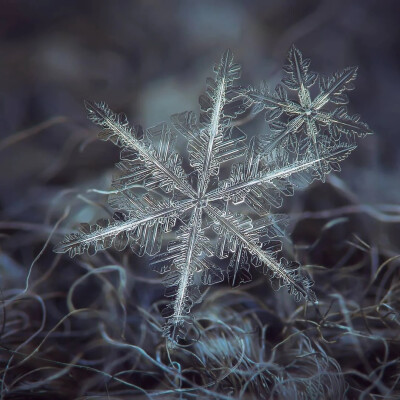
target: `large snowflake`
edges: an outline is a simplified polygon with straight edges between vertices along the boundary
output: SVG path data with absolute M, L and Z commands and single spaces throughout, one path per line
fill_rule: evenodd
M 280 207 L 283 195 L 292 195 L 294 187 L 303 187 L 315 179 L 322 179 L 355 148 L 354 134 L 368 133 L 368 128 L 342 109 L 327 112 L 323 107 L 330 101 L 335 103 L 346 102 L 343 93 L 355 76 L 355 69 L 347 69 L 331 78 L 320 78 L 321 93 L 312 102 L 309 90 L 318 76 L 308 71 L 309 61 L 303 60 L 299 51 L 293 47 L 289 54 L 289 64 L 284 68 L 289 76 L 282 83 L 299 94 L 299 102 L 289 100 L 287 92 L 280 85 L 271 95 L 264 84 L 260 90 L 238 88 L 234 85 L 240 74 L 240 66 L 234 63 L 231 51 L 226 51 L 214 69 L 216 78 L 208 78 L 206 93 L 200 97 L 200 119 L 192 111 L 172 115 L 170 124 L 163 123 L 145 131 L 129 126 L 125 116 L 115 114 L 104 104 L 86 103 L 90 119 L 104 129 L 99 136 L 121 147 L 121 160 L 117 165 L 121 173 L 113 180 L 109 204 L 116 212 L 112 220 L 99 220 L 95 225 L 82 224 L 80 232 L 69 235 L 55 248 L 56 252 L 68 252 L 72 256 L 86 252 L 90 254 L 112 247 L 121 251 L 129 245 L 138 256 L 150 255 L 152 268 L 165 275 L 166 296 L 174 299 L 162 312 L 167 319 L 164 335 L 176 342 L 184 338 L 192 305 L 201 299 L 201 286 L 222 282 L 226 271 L 230 283 L 234 286 L 251 280 L 250 265 L 260 268 L 270 278 L 274 288 L 285 286 L 296 299 L 316 300 L 311 281 L 300 269 L 299 265 L 280 256 L 281 242 L 276 238 L 283 237 L 288 220 L 284 214 L 271 214 L 271 207 Z M 266 110 L 268 120 L 272 122 L 270 132 L 259 139 L 252 138 L 246 146 L 246 136 L 239 127 L 248 117 L 262 110 Z M 175 142 L 178 134 L 186 138 L 189 163 L 175 151 Z M 224 171 L 220 164 L 234 160 L 229 177 L 222 178 Z M 163 240 L 163 233 L 174 231 L 174 240 Z

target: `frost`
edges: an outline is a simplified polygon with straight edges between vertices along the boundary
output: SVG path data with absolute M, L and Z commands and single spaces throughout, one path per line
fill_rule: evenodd
M 200 116 L 191 111 L 173 115 L 169 124 L 163 123 L 145 131 L 138 127 L 132 128 L 124 115 L 116 115 L 103 103 L 86 103 L 90 119 L 104 130 L 98 136 L 103 140 L 109 140 L 121 148 L 121 160 L 117 165 L 120 172 L 113 180 L 109 204 L 116 212 L 112 220 L 99 220 L 95 225 L 82 224 L 80 231 L 69 235 L 55 248 L 55 252 L 68 253 L 72 256 L 86 252 L 90 254 L 112 247 L 122 252 L 128 245 L 138 256 L 151 255 L 151 267 L 165 276 L 166 296 L 172 298 L 172 302 L 162 311 L 166 319 L 164 335 L 175 342 L 185 339 L 186 327 L 192 305 L 201 300 L 201 287 L 221 282 L 226 275 L 232 286 L 251 281 L 251 265 L 261 269 L 270 279 L 275 289 L 285 286 L 296 300 L 305 299 L 314 303 L 317 299 L 311 288 L 313 283 L 301 270 L 300 265 L 278 256 L 288 219 L 284 214 L 271 214 L 271 208 L 281 206 L 283 196 L 291 196 L 296 187 L 304 187 L 315 179 L 322 179 L 356 148 L 355 137 L 369 133 L 369 128 L 356 117 L 350 117 L 343 107 L 328 109 L 329 104 L 343 104 L 348 102 L 344 92 L 351 89 L 357 71 L 351 67 L 327 79 L 309 71 L 309 60 L 304 60 L 300 52 L 293 47 L 289 53 L 289 64 L 284 67 L 286 75 L 282 82 L 289 90 L 297 92 L 298 100 L 290 100 L 287 90 L 280 84 L 272 94 L 264 83 L 259 89 L 242 89 L 234 85 L 240 75 L 240 66 L 233 62 L 231 51 L 226 51 L 214 69 L 215 77 L 207 79 L 206 93 L 200 97 Z M 246 142 L 246 136 L 236 122 L 246 115 L 259 113 L 263 109 L 270 124 L 270 132 Z M 174 149 L 178 134 L 186 139 L 191 172 L 186 171 L 182 157 Z M 221 179 L 220 165 L 232 161 L 229 178 Z M 310 89 L 318 79 L 320 93 L 311 101 Z M 174 231 L 174 239 L 164 244 L 163 233 Z

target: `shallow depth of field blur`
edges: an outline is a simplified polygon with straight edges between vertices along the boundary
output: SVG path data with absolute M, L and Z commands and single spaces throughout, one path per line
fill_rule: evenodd
M 332 1 L 257 0 L 251 1 L 173 1 L 0 0 L 0 390 L 2 399 L 236 399 L 400 399 L 400 135 L 398 124 L 400 103 L 400 3 L 394 0 Z M 274 292 L 263 274 L 253 273 L 253 283 L 232 289 L 226 281 L 210 288 L 203 302 L 192 310 L 198 322 L 199 340 L 191 346 L 169 352 L 160 331 L 160 310 L 166 302 L 160 276 L 146 267 L 147 258 L 140 259 L 128 251 L 111 251 L 73 258 L 51 252 L 54 245 L 81 223 L 111 215 L 105 196 L 90 189 L 108 190 L 119 154 L 111 143 L 97 140 L 98 128 L 87 120 L 83 100 L 106 101 L 112 110 L 126 113 L 131 123 L 149 127 L 168 119 L 171 114 L 187 110 L 199 111 L 197 101 L 214 64 L 226 48 L 232 49 L 236 61 L 242 65 L 242 85 L 256 84 L 265 78 L 273 87 L 280 79 L 286 53 L 294 43 L 311 62 L 311 70 L 328 75 L 347 66 L 359 66 L 355 90 L 350 93 L 350 114 L 359 113 L 376 134 L 359 141 L 358 148 L 324 184 L 318 182 L 286 199 L 281 210 L 291 215 L 292 231 L 284 246 L 287 257 L 300 261 L 314 279 L 319 307 L 294 302 L 284 289 Z

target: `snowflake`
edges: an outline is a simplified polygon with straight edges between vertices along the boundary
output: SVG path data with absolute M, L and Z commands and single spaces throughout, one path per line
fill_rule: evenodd
M 104 129 L 98 136 L 104 140 L 109 140 L 121 148 L 121 160 L 117 165 L 120 171 L 113 181 L 109 204 L 116 212 L 112 220 L 99 220 L 95 225 L 82 224 L 80 232 L 68 235 L 56 248 L 56 252 L 69 252 L 70 256 L 87 252 L 91 254 L 112 247 L 122 252 L 128 245 L 139 256 L 152 256 L 150 263 L 153 269 L 165 275 L 166 296 L 174 299 L 162 312 L 167 320 L 163 334 L 175 343 L 185 338 L 191 307 L 201 299 L 201 287 L 223 281 L 226 269 L 229 282 L 234 286 L 251 280 L 250 265 L 258 267 L 269 277 L 275 289 L 285 286 L 296 300 L 305 299 L 314 303 L 317 299 L 310 287 L 314 284 L 301 270 L 299 264 L 280 257 L 281 243 L 278 238 L 284 236 L 288 218 L 282 214 L 271 214 L 271 207 L 280 207 L 283 195 L 292 195 L 294 187 L 304 187 L 315 179 L 321 179 L 355 148 L 354 134 L 364 134 L 368 127 L 341 109 L 330 112 L 323 108 L 329 102 L 342 103 L 346 101 L 343 92 L 355 77 L 355 69 L 348 69 L 330 79 L 320 78 L 321 93 L 311 102 L 309 89 L 317 79 L 317 75 L 308 71 L 309 61 L 302 59 L 300 52 L 293 47 L 289 54 L 289 65 L 284 68 L 289 76 L 282 81 L 288 88 L 298 93 L 299 102 L 289 100 L 287 92 L 279 85 L 272 96 L 264 84 L 260 90 L 239 88 L 233 84 L 240 76 L 240 66 L 234 63 L 231 51 L 226 51 L 214 69 L 215 79 L 208 78 L 206 93 L 200 97 L 200 118 L 193 111 L 172 115 L 170 124 L 163 123 L 145 131 L 138 127 L 130 127 L 125 116 L 115 114 L 103 103 L 86 103 L 90 119 Z M 239 127 L 245 119 L 265 108 L 272 132 L 258 139 L 252 138 L 246 146 L 246 136 Z M 186 138 L 189 163 L 175 151 L 175 141 L 178 134 Z M 231 161 L 230 175 L 224 179 L 221 165 Z M 174 231 L 174 240 L 163 240 L 163 233 Z M 302 130 L 306 133 L 305 138 L 298 135 Z M 284 113 L 290 117 L 278 119 Z M 225 264 L 219 260 L 228 259 Z
M 253 115 L 265 109 L 265 120 L 269 122 L 270 130 L 269 134 L 265 135 L 263 142 L 263 151 L 268 154 L 277 146 L 281 146 L 300 155 L 310 151 L 317 159 L 326 150 L 341 141 L 353 142 L 354 137 L 363 137 L 372 133 L 366 123 L 360 121 L 360 115 L 349 115 L 345 106 L 349 101 L 345 92 L 355 89 L 353 82 L 357 76 L 357 67 L 349 67 L 328 77 L 309 71 L 310 59 L 303 59 L 301 52 L 293 45 L 288 54 L 288 64 L 282 67 L 286 75 L 282 81 L 283 86 L 279 83 L 272 94 L 267 84 L 263 82 L 258 90 L 251 87 L 241 92 L 253 102 Z M 332 169 L 340 171 L 338 163 L 321 163 L 317 172 L 319 178 L 324 181 L 325 176 Z M 312 100 L 310 90 L 318 79 L 320 93 Z M 284 86 L 292 92 L 296 92 L 298 100 L 290 100 L 288 93 Z M 282 119 L 282 114 L 286 114 L 287 120 Z

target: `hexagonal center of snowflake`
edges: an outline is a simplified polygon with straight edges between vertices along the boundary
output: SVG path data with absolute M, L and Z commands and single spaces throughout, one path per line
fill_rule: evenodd
M 198 206 L 198 207 L 203 208 L 205 208 L 208 204 L 208 198 L 206 197 L 202 197 L 204 198 L 199 198 L 197 202 Z
M 312 114 L 312 110 L 310 109 L 305 109 L 304 111 L 306 116 L 310 116 Z

